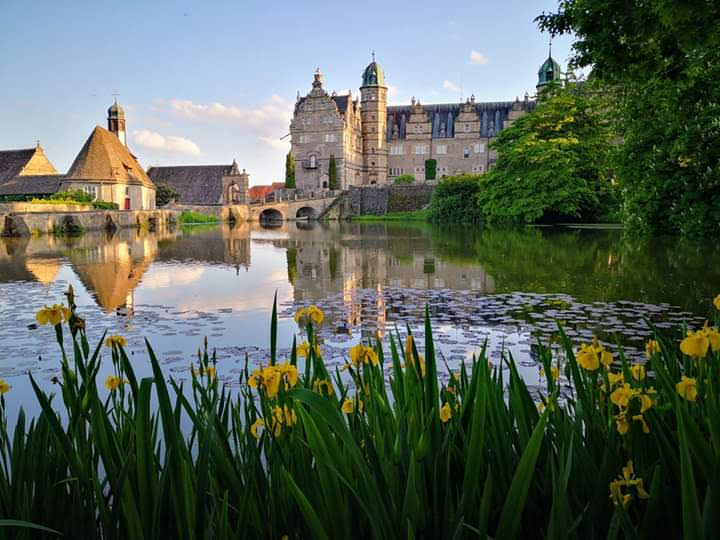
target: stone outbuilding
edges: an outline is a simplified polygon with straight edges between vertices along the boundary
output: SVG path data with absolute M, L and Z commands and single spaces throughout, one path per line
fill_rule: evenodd
M 27 149 L 0 151 L 0 199 L 20 200 L 46 196 L 57 191 L 62 177 L 46 156 L 39 142 L 36 147 Z
M 181 204 L 204 205 L 221 205 L 244 204 L 248 203 L 249 174 L 243 169 L 241 173 L 234 159 L 231 165 L 168 166 L 149 167 L 148 176 L 157 184 L 166 184 L 175 190 L 179 195 L 176 202 Z
M 83 190 L 96 200 L 116 203 L 120 209 L 128 210 L 155 209 L 155 185 L 128 149 L 115 134 L 97 125 L 75 159 L 68 172 L 63 178 L 60 186 L 61 190 Z

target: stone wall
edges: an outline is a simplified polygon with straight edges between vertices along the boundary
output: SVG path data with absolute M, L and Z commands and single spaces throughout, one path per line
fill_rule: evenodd
M 415 185 L 395 185 L 378 187 L 374 186 L 351 186 L 348 193 L 350 211 L 353 216 L 369 214 L 378 215 L 383 215 L 389 212 L 399 212 L 412 211 L 421 209 L 430 203 L 434 186 L 429 184 L 419 184 Z
M 5 208 L 0 208 L 0 236 L 27 236 L 35 234 L 66 233 L 80 233 L 84 231 L 99 230 L 113 230 L 132 227 L 141 228 L 146 228 L 151 231 L 174 225 L 179 219 L 179 212 L 175 210 L 102 211 L 97 210 L 76 212 L 58 210 L 51 212 L 7 212 Z
M 246 221 L 250 220 L 250 210 L 248 204 L 226 205 L 203 205 L 181 204 L 173 204 L 168 208 L 179 212 L 186 211 L 197 212 L 217 217 L 221 221 Z

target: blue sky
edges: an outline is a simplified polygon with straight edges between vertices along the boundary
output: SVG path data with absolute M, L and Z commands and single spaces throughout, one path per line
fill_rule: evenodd
M 96 1 L 2 0 L 0 27 L 0 149 L 27 148 L 38 138 L 57 169 L 65 172 L 96 123 L 106 127 L 106 112 L 116 89 L 126 113 L 130 147 L 145 167 L 153 165 L 230 163 L 234 159 L 251 174 L 251 184 L 269 183 L 283 178 L 284 156 L 290 145 L 279 140 L 286 132 L 298 90 L 303 96 L 309 91 L 314 68 L 321 67 L 327 91 L 358 93 L 361 74 L 376 49 L 376 58 L 385 70 L 391 103 L 404 104 L 414 95 L 424 103 L 456 102 L 473 92 L 479 101 L 510 100 L 534 90 L 538 68 L 547 55 L 548 37 L 539 33 L 532 18 L 558 5 L 555 0 L 377 2 L 273 1 Z M 553 42 L 553 55 L 564 67 L 570 52 L 570 38 L 562 37 Z

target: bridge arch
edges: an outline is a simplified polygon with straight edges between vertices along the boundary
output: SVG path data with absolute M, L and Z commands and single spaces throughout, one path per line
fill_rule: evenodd
M 264 226 L 274 227 L 279 226 L 283 224 L 285 218 L 281 211 L 277 209 L 273 208 L 266 208 L 260 213 L 259 218 L 260 224 Z
M 296 211 L 295 218 L 298 219 L 305 219 L 303 218 L 312 219 L 316 219 L 318 214 L 315 208 L 308 206 L 302 206 Z

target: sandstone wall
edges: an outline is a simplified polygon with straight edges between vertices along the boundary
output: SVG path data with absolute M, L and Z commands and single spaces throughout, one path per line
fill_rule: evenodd
M 69 233 L 80 233 L 84 231 L 99 230 L 112 230 L 131 227 L 146 228 L 151 231 L 174 225 L 179 220 L 179 212 L 175 210 L 102 211 L 63 211 L 57 208 L 52 212 L 9 212 L 4 208 L 0 208 L 0 236 L 26 236 L 34 234 Z

